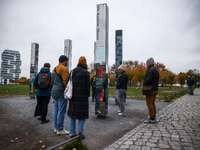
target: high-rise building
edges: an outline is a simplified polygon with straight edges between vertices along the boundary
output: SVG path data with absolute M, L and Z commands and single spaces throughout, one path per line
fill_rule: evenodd
M 18 80 L 21 72 L 20 65 L 21 67 L 21 62 L 20 58 L 21 58 L 19 51 L 9 50 L 5 49 L 7 50 L 4 50 L 1 56 L 1 61 L 2 59 L 1 66 L 1 78 L 2 84 L 10 84 L 10 81 L 14 80 Z

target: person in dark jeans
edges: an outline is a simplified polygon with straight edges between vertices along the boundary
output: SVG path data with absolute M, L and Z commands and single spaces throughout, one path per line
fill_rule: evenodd
M 37 116 L 41 116 L 37 119 L 40 120 L 41 120 L 41 124 L 44 124 L 49 122 L 50 121 L 46 119 L 47 114 L 48 110 L 48 105 L 50 100 L 51 94 L 51 87 L 50 83 L 51 79 L 50 64 L 49 63 L 45 63 L 43 68 L 41 68 L 40 72 L 37 74 L 34 80 L 34 86 L 36 90 L 37 88 L 37 104 L 35 110 L 35 115 L 34 113 L 35 118 Z M 42 74 L 40 73 L 44 73 L 48 75 L 49 84 L 48 88 L 42 89 L 38 87 L 38 82 L 39 76 Z

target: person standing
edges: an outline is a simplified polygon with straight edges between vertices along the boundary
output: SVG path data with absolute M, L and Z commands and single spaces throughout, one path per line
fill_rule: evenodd
M 120 111 L 119 109 L 118 114 L 120 116 L 126 116 L 125 102 L 124 97 L 126 93 L 127 89 L 128 77 L 127 73 L 124 70 L 123 64 L 122 66 L 121 64 L 118 68 L 118 70 L 120 74 L 119 79 L 118 77 L 117 83 L 115 87 L 117 90 L 118 88 L 118 101 Z
M 87 62 L 85 57 L 81 56 L 79 59 L 77 67 L 74 69 L 73 70 L 70 74 L 72 73 L 73 94 L 72 99 L 69 100 L 68 114 L 69 118 L 69 133 L 70 137 L 72 137 L 76 136 L 76 122 L 77 118 L 79 120 L 78 127 L 78 132 L 82 132 L 82 135 L 84 131 L 84 127 L 85 119 L 89 119 L 89 101 L 88 101 L 90 94 L 90 78 L 89 73 L 87 70 Z M 81 137 L 84 138 L 84 137 L 85 136 Z
M 94 76 L 91 78 L 90 83 L 92 87 L 92 102 L 94 102 L 95 94 L 95 85 L 96 81 L 95 83 L 96 79 L 96 76 L 94 72 Z
M 53 88 L 52 89 L 52 96 L 54 100 L 54 132 L 58 134 L 57 135 L 65 134 L 69 134 L 69 131 L 68 131 L 64 129 L 64 120 L 66 112 L 67 105 L 68 99 L 67 101 L 64 97 L 64 91 L 67 84 L 68 83 L 69 73 L 67 66 L 68 64 L 68 60 L 67 56 L 63 55 L 62 54 L 59 58 L 59 64 L 54 68 L 52 72 L 52 76 L 51 80 Z
M 152 85 L 152 94 L 150 95 L 146 95 L 146 104 L 148 108 L 149 112 L 150 118 L 149 118 L 143 122 L 146 123 L 155 123 L 156 121 L 156 107 L 155 103 L 156 95 L 158 92 L 159 73 L 155 66 L 154 65 L 154 60 L 151 56 L 151 58 L 147 59 L 146 63 L 147 69 L 144 82 L 143 85 Z
M 48 110 L 48 106 L 51 95 L 51 78 L 50 65 L 49 63 L 45 63 L 43 67 L 40 71 L 36 76 L 34 82 L 34 86 L 36 90 L 37 88 L 37 103 L 35 111 L 35 115 L 33 116 L 41 116 L 37 119 L 40 120 L 41 120 L 41 124 L 44 124 L 50 122 L 46 118 Z
M 192 77 L 192 75 L 189 75 L 187 80 L 188 90 L 188 94 L 190 95 L 194 95 L 193 88 L 194 83 L 195 85 L 195 81 Z
M 98 69 L 96 72 L 95 88 L 95 115 L 100 115 L 102 112 L 98 109 L 100 109 L 100 99 L 101 93 L 103 89 L 103 80 L 102 75 L 101 77 L 98 73 Z

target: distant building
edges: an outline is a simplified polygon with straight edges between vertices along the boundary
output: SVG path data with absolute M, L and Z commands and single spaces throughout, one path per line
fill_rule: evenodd
M 2 59 L 1 66 L 1 84 L 10 84 L 10 81 L 14 80 L 18 80 L 21 72 L 20 65 L 21 67 L 21 62 L 20 58 L 21 58 L 19 51 L 9 50 L 5 49 L 7 50 L 4 50 L 1 56 L 1 61 Z

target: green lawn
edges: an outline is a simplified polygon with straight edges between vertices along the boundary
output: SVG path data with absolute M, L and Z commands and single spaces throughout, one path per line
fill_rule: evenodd
M 29 85 L 0 85 L 0 94 L 3 95 L 28 95 L 29 93 Z M 186 88 L 182 87 L 173 87 L 169 89 L 168 87 L 159 87 L 158 96 L 157 94 L 156 100 L 165 100 L 165 96 L 171 94 L 175 93 L 179 91 L 186 90 Z M 144 100 L 146 96 L 142 95 L 142 90 L 141 88 L 129 87 L 128 86 L 127 95 L 127 99 L 131 99 Z M 110 98 L 114 98 L 115 96 L 115 88 L 113 87 L 109 87 L 109 96 Z M 91 96 L 92 94 L 92 89 L 90 94 Z
M 29 85 L 0 85 L 0 94 L 4 95 L 8 94 L 9 95 L 28 95 L 29 93 Z

